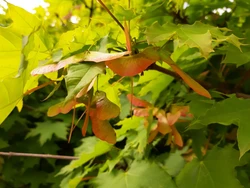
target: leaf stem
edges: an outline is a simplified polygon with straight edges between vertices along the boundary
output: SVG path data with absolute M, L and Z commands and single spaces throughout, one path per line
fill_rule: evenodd
M 75 120 L 76 108 L 74 104 L 73 109 L 72 123 L 71 125 L 70 132 L 68 139 L 68 143 L 70 143 L 71 138 L 75 125 L 74 127 L 75 123 Z M 75 101 L 77 100 L 75 99 L 74 99 Z
M 133 106 L 133 98 L 132 96 L 130 106 L 130 114 L 132 118 L 133 112 L 133 108 L 132 110 Z M 130 77 L 131 81 L 131 95 L 133 96 L 133 92 L 134 92 L 133 89 L 133 77 Z
M 110 11 L 102 1 L 103 0 L 97 0 L 102 6 L 109 14 L 120 27 L 124 32 L 124 27 L 123 26 L 118 20 Z
M 43 158 L 51 158 L 55 159 L 70 160 L 77 160 L 80 158 L 78 157 L 70 156 L 58 155 L 44 154 L 28 153 L 11 152 L 10 152 L 0 152 L 0 156 L 7 156 L 11 157 L 13 156 L 24 157 L 28 157 Z

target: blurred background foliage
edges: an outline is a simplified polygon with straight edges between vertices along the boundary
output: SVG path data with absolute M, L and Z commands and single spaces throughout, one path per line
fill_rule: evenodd
M 125 95 L 131 92 L 131 85 L 129 77 L 122 79 L 107 68 L 106 74 L 98 75 L 98 89 L 106 92 L 109 99 L 121 108 L 120 116 L 110 121 L 115 130 L 118 137 L 115 147 L 93 136 L 90 126 L 87 132 L 87 137 L 82 138 L 81 129 L 83 120 L 75 127 L 70 143 L 68 140 L 72 119 L 73 111 L 53 117 L 48 117 L 47 112 L 50 107 L 63 100 L 67 94 L 67 89 L 64 81 L 60 82 L 60 87 L 49 85 L 24 97 L 21 113 L 16 107 L 2 123 L 0 129 L 0 150 L 5 151 L 80 156 L 79 160 L 73 161 L 56 159 L 17 157 L 0 157 L 0 187 L 7 188 L 50 188 L 99 187 L 103 188 L 114 187 L 121 188 L 156 187 L 168 187 L 191 188 L 196 186 L 197 188 L 250 187 L 249 178 L 249 155 L 248 151 L 239 161 L 240 155 L 236 136 L 238 121 L 248 121 L 247 115 L 240 117 L 236 114 L 236 121 L 230 114 L 226 114 L 230 122 L 220 120 L 208 121 L 204 115 L 208 110 L 213 111 L 212 106 L 228 99 L 236 100 L 235 106 L 230 106 L 231 102 L 224 102 L 225 106 L 221 109 L 214 109 L 215 113 L 220 114 L 230 108 L 237 109 L 244 109 L 248 113 L 248 99 L 243 105 L 234 96 L 249 98 L 250 90 L 249 77 L 250 45 L 240 45 L 238 36 L 243 44 L 249 44 L 250 38 L 250 2 L 243 0 L 130 0 L 110 0 L 105 2 L 106 6 L 117 18 L 123 24 L 124 20 L 130 21 L 130 32 L 134 43 L 133 47 L 140 51 L 148 45 L 147 31 L 156 21 L 161 25 L 168 23 L 179 24 L 193 24 L 198 21 L 211 26 L 226 28 L 222 32 L 234 34 L 235 38 L 227 38 L 220 41 L 213 39 L 204 42 L 212 42 L 214 51 L 205 59 L 198 48 L 191 48 L 186 45 L 178 47 L 178 39 L 166 44 L 172 53 L 172 57 L 183 70 L 193 77 L 200 80 L 212 94 L 213 100 L 206 99 L 194 93 L 180 81 L 170 76 L 154 70 L 147 70 L 142 74 L 134 77 L 134 84 L 133 93 L 143 99 L 168 112 L 172 104 L 183 105 L 189 105 L 191 113 L 206 125 L 197 125 L 193 120 L 194 129 L 186 130 L 191 121 L 178 122 L 176 126 L 185 142 L 182 148 L 172 144 L 168 144 L 169 136 L 158 136 L 152 143 L 147 144 L 149 130 L 144 128 L 142 117 L 130 117 L 130 104 Z M 103 52 L 124 51 L 126 44 L 125 35 L 116 23 L 97 1 L 89 0 L 46 0 L 48 7 L 37 7 L 35 15 L 23 13 L 27 22 L 33 19 L 32 23 L 37 30 L 18 24 L 21 16 L 15 15 L 16 6 L 5 10 L 6 14 L 0 14 L 1 32 L 2 37 L 6 35 L 6 28 L 10 28 L 14 31 L 12 45 L 22 40 L 15 32 L 30 37 L 25 47 L 18 46 L 19 54 L 1 54 L 6 64 L 16 62 L 12 76 L 17 74 L 20 60 L 20 54 L 24 55 L 28 63 L 26 78 L 23 78 L 27 84 L 21 90 L 21 94 L 40 84 L 45 83 L 60 76 L 62 72 L 54 73 L 33 78 L 29 76 L 30 71 L 39 65 L 51 59 L 55 62 L 61 59 L 89 49 Z M 80 117 L 84 110 L 84 106 L 76 109 L 76 117 Z M 200 28 L 192 27 L 190 32 L 196 35 Z M 155 43 L 160 46 L 165 43 L 166 39 Z M 53 94 L 48 100 L 44 100 L 53 90 Z M 7 76 L 1 73 L 0 80 Z M 1 46 L 0 51 L 4 51 L 5 46 Z M 206 176 L 211 176 L 209 181 Z M 152 116 L 152 122 L 156 120 Z

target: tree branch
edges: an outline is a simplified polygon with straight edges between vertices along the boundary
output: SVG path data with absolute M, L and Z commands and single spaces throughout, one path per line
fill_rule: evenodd
M 63 160 L 77 160 L 80 158 L 78 157 L 70 156 L 56 155 L 46 154 L 42 154 L 26 153 L 10 152 L 0 152 L 0 156 L 6 156 L 13 157 L 11 156 L 25 157 L 29 157 L 44 158 L 60 159 Z
M 91 7 L 89 7 L 90 12 L 89 15 L 89 21 L 88 25 L 90 25 L 90 21 L 91 22 L 94 10 L 94 0 L 92 0 L 91 3 Z
M 176 73 L 172 71 L 159 66 L 154 63 L 154 64 L 151 65 L 147 68 L 151 70 L 156 70 L 163 73 L 173 77 L 177 79 L 181 79 L 181 77 Z
M 114 20 L 115 22 L 116 20 L 116 23 L 120 26 L 123 31 L 124 31 L 124 27 L 123 26 L 118 20 L 110 11 L 102 1 L 103 0 L 97 0 L 102 6 L 110 15 Z

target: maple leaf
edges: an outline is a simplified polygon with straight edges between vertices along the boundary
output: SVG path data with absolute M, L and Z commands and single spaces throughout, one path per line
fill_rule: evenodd
M 79 147 L 75 149 L 75 151 L 79 157 L 79 158 L 80 159 L 71 161 L 70 164 L 69 164 L 65 166 L 60 170 L 59 174 L 66 174 L 73 171 L 76 168 L 80 167 L 87 162 L 92 159 L 105 153 L 106 153 L 111 150 L 112 146 L 112 145 L 95 137 L 87 137 L 89 138 L 85 138 L 82 140 L 82 144 Z
M 129 169 L 125 172 L 124 172 L 120 170 L 118 171 L 114 171 L 110 173 L 102 173 L 97 176 L 93 181 L 97 188 L 110 188 L 110 184 L 111 185 L 115 187 L 131 188 L 146 187 L 161 187 L 176 188 L 176 186 L 173 181 L 171 177 L 168 173 L 155 163 L 154 162 L 144 161 L 134 161 Z M 141 181 L 142 178 L 145 181 Z
M 250 150 L 250 136 L 249 138 L 248 134 L 250 131 L 250 127 L 248 124 L 248 119 L 250 111 L 250 100 L 235 98 L 237 97 L 232 97 L 234 98 L 229 98 L 224 100 L 220 102 L 215 103 L 206 113 L 201 116 L 197 118 L 191 123 L 190 128 L 199 128 L 204 127 L 212 123 L 218 123 L 224 125 L 226 125 L 237 124 L 239 128 L 238 127 L 237 136 L 238 144 L 240 151 L 240 157 L 242 157 L 246 152 Z
M 235 167 L 239 164 L 238 158 L 239 154 L 236 150 L 231 147 L 220 148 L 215 146 L 211 151 L 208 152 L 204 159 L 200 161 L 195 158 L 191 162 L 187 164 L 177 177 L 176 182 L 178 187 L 181 188 L 191 187 L 214 188 L 228 187 L 229 188 L 242 188 L 242 186 L 236 177 Z
M 46 122 L 36 123 L 37 127 L 32 129 L 31 130 L 27 135 L 26 138 L 33 137 L 39 135 L 39 141 L 41 145 L 44 145 L 45 142 L 52 139 L 53 134 L 54 135 L 57 137 L 61 139 L 66 140 L 67 133 L 68 127 L 68 123 L 62 122 L 52 122 L 48 121 Z
M 29 35 L 32 31 L 40 26 L 41 22 L 41 20 L 37 17 L 34 15 L 21 8 L 10 3 L 8 3 L 8 14 L 13 21 L 11 25 L 10 24 L 11 29 L 12 29 L 18 33 L 20 33 L 25 36 Z
M 172 23 L 167 23 L 161 26 L 158 22 L 153 23 L 150 27 L 147 28 L 146 33 L 147 39 L 149 44 L 155 43 L 160 41 L 173 39 L 176 41 L 178 48 L 184 45 L 188 45 L 191 48 L 195 47 L 199 49 L 202 55 L 206 58 L 208 58 L 209 54 L 214 51 L 212 45 L 212 39 L 215 39 L 216 42 L 219 43 L 226 41 L 234 45 L 239 49 L 242 44 L 239 38 L 232 34 L 228 36 L 224 35 L 221 30 L 225 30 L 224 28 L 220 28 L 209 25 L 207 25 L 197 21 L 192 25 L 176 25 Z
M 67 102 L 73 99 L 74 99 L 75 96 L 86 87 L 88 88 L 83 91 L 87 92 L 88 91 L 89 87 L 89 85 L 95 77 L 99 74 L 103 73 L 105 67 L 103 63 L 95 64 L 97 63 L 88 62 L 90 63 L 82 64 L 72 64 L 69 68 L 68 73 L 65 77 L 66 86 L 67 88 L 68 94 L 65 99 L 65 102 Z M 83 92 L 81 92 L 81 95 L 86 94 Z

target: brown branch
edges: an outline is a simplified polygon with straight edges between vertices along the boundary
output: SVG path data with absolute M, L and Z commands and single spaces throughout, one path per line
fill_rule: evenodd
M 237 93 L 235 93 L 237 98 L 239 98 L 250 99 L 250 95 L 248 94 L 236 92 Z
M 176 73 L 170 70 L 169 70 L 157 65 L 155 63 L 151 65 L 147 68 L 151 70 L 156 70 L 163 73 L 173 77 L 177 79 L 181 79 L 181 77 Z
M 103 0 L 97 0 L 102 6 L 109 14 L 114 20 L 121 28 L 124 32 L 124 27 L 123 26 L 118 20 L 110 11 L 102 1 Z
M 92 0 L 91 3 L 91 7 L 89 7 L 90 12 L 89 15 L 89 21 L 88 25 L 90 25 L 90 21 L 91 22 L 94 11 L 94 0 Z
M 60 159 L 65 160 L 77 160 L 80 158 L 78 157 L 70 156 L 56 155 L 46 154 L 42 154 L 26 153 L 10 152 L 0 152 L 0 156 L 6 156 L 10 157 L 14 156 L 23 157 L 29 157 L 44 158 Z

